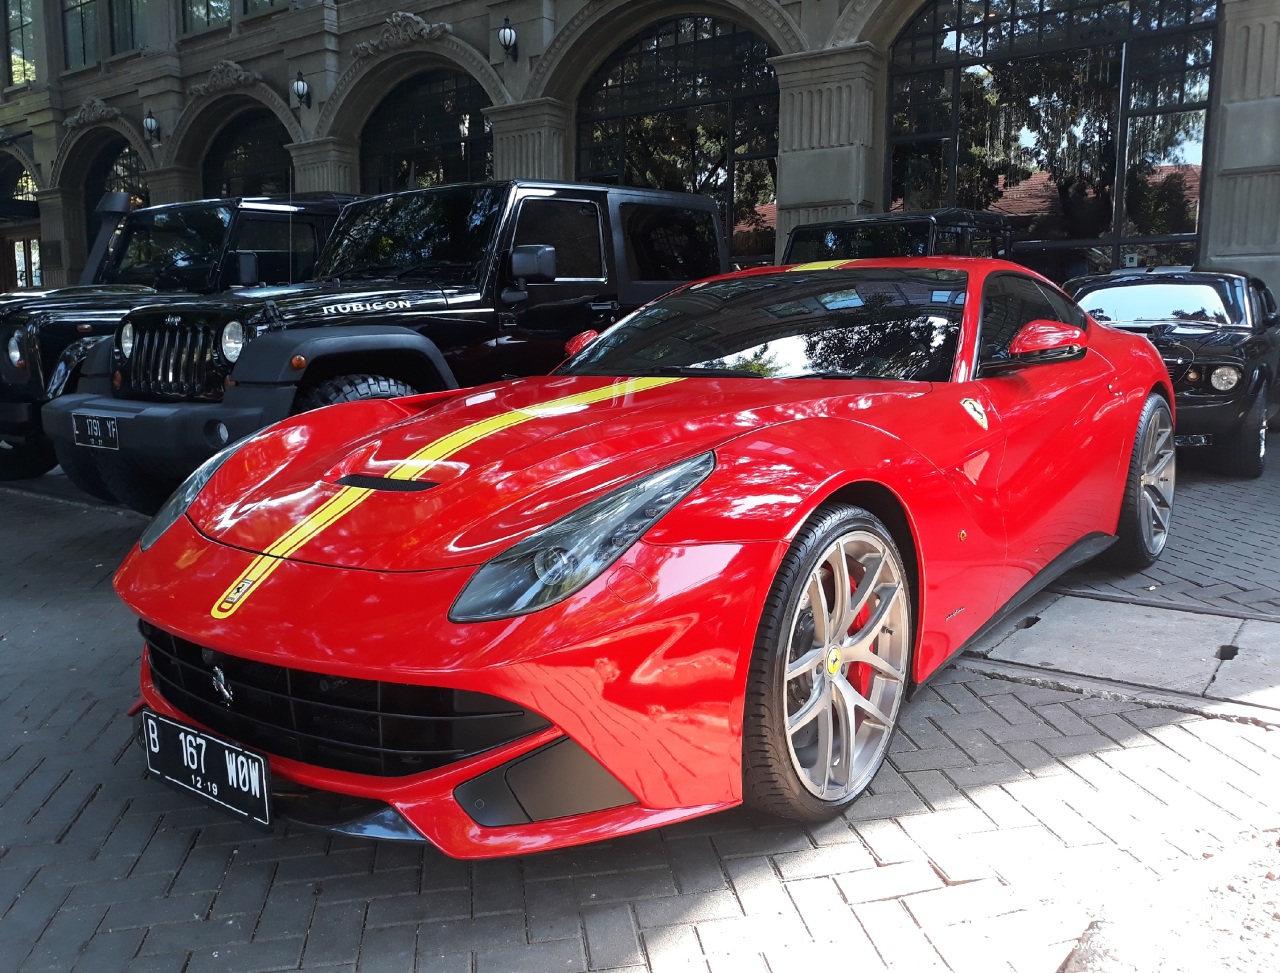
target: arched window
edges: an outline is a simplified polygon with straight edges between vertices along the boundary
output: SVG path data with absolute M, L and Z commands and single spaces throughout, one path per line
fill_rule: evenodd
M 778 147 L 778 84 L 767 59 L 778 54 L 763 38 L 729 21 L 706 15 L 672 19 L 652 26 L 615 51 L 585 83 L 578 100 L 577 177 L 582 180 L 696 192 L 719 197 L 727 226 L 735 231 L 734 250 L 736 256 L 772 254 Z
M 96 208 L 106 192 L 125 192 L 129 194 L 133 207 L 149 205 L 149 192 L 141 162 L 136 152 L 122 136 L 114 136 L 102 148 L 88 168 L 85 178 L 84 196 L 86 239 L 90 246 L 97 235 L 101 220 Z
M 362 132 L 360 152 L 360 182 L 362 193 L 379 193 L 458 182 L 481 181 L 492 177 L 492 139 L 489 123 L 482 111 L 492 104 L 481 84 L 463 72 L 442 69 L 427 71 L 401 83 L 387 95 L 370 116 Z
M 0 288 L 6 291 L 18 288 L 37 287 L 42 285 L 39 231 L 39 209 L 36 200 L 36 182 L 18 159 L 0 153 Z
M 291 140 L 283 124 L 268 109 L 253 109 L 238 116 L 217 135 L 205 157 L 202 176 L 203 195 L 214 198 L 288 193 L 291 187 L 292 159 L 285 147 Z
M 887 202 L 890 208 L 913 209 L 953 205 L 1004 212 L 1015 227 L 1015 254 L 1055 277 L 1110 267 L 1193 262 L 1197 253 L 1201 170 L 1212 70 L 1215 4 L 1210 0 L 952 0 L 932 0 L 903 30 L 892 49 Z

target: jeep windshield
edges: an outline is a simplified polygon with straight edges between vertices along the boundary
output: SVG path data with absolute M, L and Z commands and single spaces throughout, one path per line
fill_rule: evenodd
M 233 210 L 225 206 L 185 207 L 130 214 L 111 241 L 101 276 L 103 283 L 148 285 L 163 290 L 210 290 L 221 269 L 220 263 Z
M 948 381 L 955 358 L 967 281 L 966 273 L 947 270 L 903 270 L 876 268 L 859 271 L 797 271 L 698 282 L 664 296 L 623 319 L 556 370 L 555 374 L 626 376 L 661 375 L 792 379 L 805 378 L 872 378 L 923 381 Z
M 478 284 L 490 250 L 507 191 L 501 186 L 454 186 L 383 196 L 348 204 L 316 267 L 316 278 L 427 279 L 444 282 Z
M 798 227 L 792 231 L 783 262 L 788 264 L 835 260 L 926 255 L 929 250 L 930 222 L 925 220 L 886 223 L 868 222 L 864 224 L 823 225 Z

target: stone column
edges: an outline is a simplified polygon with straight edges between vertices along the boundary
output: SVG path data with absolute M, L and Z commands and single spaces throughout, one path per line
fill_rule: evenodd
M 522 179 L 572 180 L 575 169 L 572 158 L 574 110 L 572 106 L 554 99 L 545 98 L 487 109 L 485 113 L 491 122 L 494 147 L 494 179 Z
M 354 193 L 359 191 L 358 174 L 358 142 L 334 138 L 322 138 L 286 145 L 294 164 L 294 189 L 298 192 L 324 191 L 331 192 Z
M 36 194 L 40 215 L 41 265 L 43 287 L 57 287 L 77 284 L 86 258 L 84 214 L 84 194 L 81 188 L 39 190 Z
M 1280 288 L 1280 137 L 1280 9 L 1274 0 L 1225 0 L 1220 9 L 1215 57 L 1218 66 L 1205 158 L 1205 197 L 1202 203 L 1202 264 L 1257 274 L 1275 288 Z
M 882 124 L 887 74 L 884 53 L 870 44 L 776 57 L 771 60 L 779 82 L 779 133 L 777 254 L 779 258 L 790 229 L 799 224 L 821 220 L 844 218 L 882 208 L 883 143 Z
M 193 167 L 172 165 L 149 170 L 146 174 L 151 204 L 156 205 L 199 199 L 202 195 L 201 173 Z

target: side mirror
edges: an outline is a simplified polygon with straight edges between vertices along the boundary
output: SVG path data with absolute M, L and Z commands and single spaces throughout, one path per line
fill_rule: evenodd
M 599 337 L 599 332 L 593 330 L 589 330 L 578 334 L 568 341 L 565 346 L 565 351 L 567 356 L 571 357 L 575 355 Z
M 528 283 L 550 283 L 556 279 L 556 252 L 554 247 L 549 245 L 521 245 L 513 248 L 510 255 L 508 271 L 510 277 L 515 283 L 515 287 L 504 287 L 500 298 L 506 303 L 516 303 L 528 300 L 528 293 L 526 287 Z
M 1037 319 L 1026 324 L 1018 331 L 1010 345 L 1008 358 L 983 362 L 982 368 L 983 374 L 991 374 L 1027 365 L 1039 364 L 1072 360 L 1083 356 L 1088 345 L 1088 333 L 1080 327 L 1047 319 Z
M 234 255 L 236 262 L 234 283 L 240 286 L 249 287 L 257 285 L 261 281 L 258 254 L 253 251 L 237 251 Z
M 526 283 L 548 283 L 556 280 L 556 249 L 551 245 L 523 245 L 513 248 L 510 259 L 510 277 L 519 282 L 521 287 Z

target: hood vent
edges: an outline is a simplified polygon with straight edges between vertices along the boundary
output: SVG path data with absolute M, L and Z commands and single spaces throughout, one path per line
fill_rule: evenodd
M 396 492 L 421 492 L 439 485 L 435 482 L 415 480 L 407 480 L 360 474 L 347 474 L 336 481 L 337 485 L 358 488 Z

